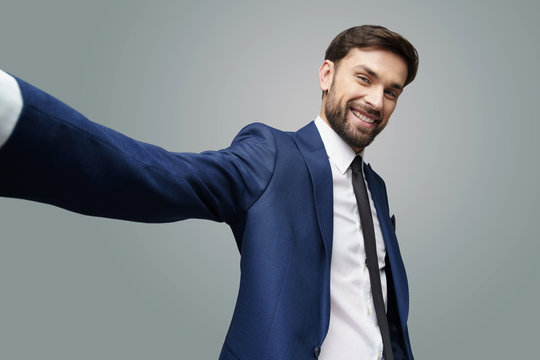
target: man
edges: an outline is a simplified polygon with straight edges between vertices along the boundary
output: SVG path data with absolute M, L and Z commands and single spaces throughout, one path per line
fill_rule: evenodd
M 415 48 L 400 35 L 378 26 L 358 26 L 342 32 L 331 43 L 318 73 L 323 96 L 319 117 L 295 133 L 286 133 L 261 124 L 250 125 L 243 129 L 227 149 L 196 154 L 172 153 L 151 145 L 138 142 L 88 120 L 74 110 L 23 81 L 2 73 L 0 79 L 0 195 L 41 201 L 85 214 L 145 222 L 165 222 L 191 218 L 202 218 L 229 223 L 242 256 L 240 288 L 234 315 L 219 359 L 382 359 L 413 359 L 407 331 L 408 301 L 407 280 L 391 220 L 383 180 L 359 156 L 386 125 L 404 88 L 416 75 L 418 60 Z

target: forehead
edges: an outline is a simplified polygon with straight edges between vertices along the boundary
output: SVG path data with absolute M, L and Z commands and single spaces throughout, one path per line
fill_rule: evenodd
M 347 55 L 338 62 L 338 69 L 348 70 L 363 69 L 367 68 L 375 73 L 381 79 L 390 82 L 400 84 L 403 86 L 406 80 L 408 70 L 405 60 L 400 56 L 393 52 L 385 49 L 370 47 L 364 48 L 354 48 L 349 51 Z

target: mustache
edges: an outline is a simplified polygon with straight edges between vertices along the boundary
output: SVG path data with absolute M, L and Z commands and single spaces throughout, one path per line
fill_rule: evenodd
M 361 111 L 369 115 L 373 115 L 376 119 L 380 121 L 382 119 L 382 115 L 381 111 L 375 110 L 370 106 L 363 103 L 356 102 L 352 102 L 348 104 L 349 109 L 352 109 Z

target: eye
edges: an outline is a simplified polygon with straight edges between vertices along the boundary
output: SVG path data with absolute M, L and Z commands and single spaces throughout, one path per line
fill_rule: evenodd
M 362 75 L 356 75 L 357 79 L 358 79 L 362 82 L 369 84 L 370 82 L 368 78 L 366 76 Z
M 394 99 L 396 99 L 398 96 L 397 92 L 396 92 L 392 90 L 385 90 L 385 94 L 390 97 Z

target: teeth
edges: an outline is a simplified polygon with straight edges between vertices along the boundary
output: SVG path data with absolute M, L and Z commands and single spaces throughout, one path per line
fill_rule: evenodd
M 374 122 L 374 119 L 370 118 L 369 118 L 354 110 L 351 110 L 355 116 L 356 116 L 362 120 L 370 124 Z

